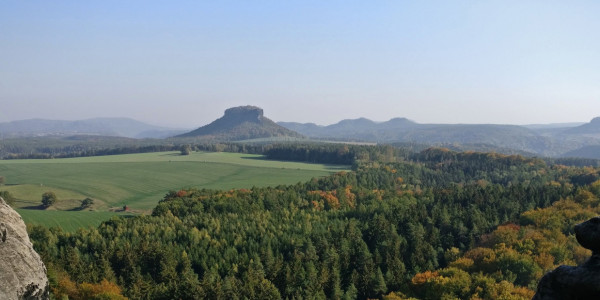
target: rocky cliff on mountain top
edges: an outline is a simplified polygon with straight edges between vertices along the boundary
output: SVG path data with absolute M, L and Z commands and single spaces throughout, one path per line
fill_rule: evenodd
M 14 210 L 0 197 L 0 299 L 49 299 L 49 288 L 46 269 L 39 255 L 35 252 L 27 234 L 26 227 L 20 215 Z
M 220 140 L 230 140 L 230 141 L 262 138 L 279 137 L 288 137 L 301 138 L 302 135 L 279 125 L 264 116 L 263 109 L 255 106 L 241 106 L 227 109 L 222 117 L 209 124 L 187 133 L 177 136 L 186 138 L 193 137 L 213 138 Z

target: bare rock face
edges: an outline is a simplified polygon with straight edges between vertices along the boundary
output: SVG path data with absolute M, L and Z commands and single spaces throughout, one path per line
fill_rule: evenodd
M 46 269 L 40 257 L 34 250 L 28 236 L 25 225 L 19 214 L 15 211 L 0 197 L 0 299 L 49 299 L 49 289 Z
M 245 121 L 258 123 L 264 115 L 263 109 L 255 106 L 239 106 L 241 107 L 236 107 L 225 110 L 224 117 L 237 120 L 241 122 Z
M 584 248 L 592 250 L 592 255 L 588 261 L 577 267 L 569 266 L 560 266 L 547 274 L 541 279 L 533 300 L 545 300 L 562 299 L 566 300 L 575 299 L 600 299 L 600 217 L 595 217 L 574 227 L 577 240 Z

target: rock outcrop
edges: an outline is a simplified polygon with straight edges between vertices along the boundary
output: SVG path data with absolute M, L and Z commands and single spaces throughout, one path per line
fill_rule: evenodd
M 302 135 L 281 126 L 264 116 L 263 109 L 255 106 L 241 106 L 227 109 L 222 117 L 209 124 L 187 133 L 177 136 L 178 137 L 209 137 L 218 140 L 240 140 L 260 138 L 279 137 L 291 137 L 300 138 Z
M 40 257 L 34 250 L 27 233 L 25 224 L 19 214 L 14 210 L 0 197 L 0 299 L 49 299 L 49 289 L 46 269 Z
M 575 267 L 571 266 L 560 266 L 547 274 L 541 279 L 533 300 L 547 300 L 560 299 L 564 300 L 577 299 L 600 299 L 600 217 L 596 217 L 575 226 L 575 230 L 577 241 L 585 248 L 592 250 L 592 257 L 580 266 Z

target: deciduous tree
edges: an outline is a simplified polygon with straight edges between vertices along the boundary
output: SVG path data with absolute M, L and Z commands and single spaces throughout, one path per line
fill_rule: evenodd
M 55 193 L 51 191 L 47 191 L 49 192 L 45 192 L 42 196 L 42 202 L 43 206 L 47 207 L 51 206 L 57 201 L 57 197 Z
M 93 206 L 94 200 L 88 197 L 81 201 L 81 207 L 82 209 L 90 207 L 92 204 Z

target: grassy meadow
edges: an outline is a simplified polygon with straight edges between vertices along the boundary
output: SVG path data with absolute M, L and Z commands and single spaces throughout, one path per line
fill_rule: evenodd
M 80 228 L 83 228 L 91 226 L 97 226 L 102 222 L 107 220 L 114 216 L 122 216 L 133 215 L 131 214 L 127 214 L 104 211 L 76 211 L 43 210 L 23 209 L 16 208 L 17 212 L 22 216 L 26 223 L 39 225 L 43 225 L 49 227 L 61 227 L 63 231 L 73 232 Z
M 151 153 L 41 160 L 0 160 L 0 176 L 6 177 L 6 183 L 0 190 L 8 190 L 17 199 L 14 205 L 22 215 L 25 221 L 60 226 L 67 230 L 74 230 L 77 226 L 94 225 L 114 215 L 114 211 L 126 205 L 135 213 L 148 213 L 169 190 L 185 188 L 232 189 L 295 183 L 326 175 L 349 168 L 346 166 L 338 166 L 265 160 L 261 155 L 214 152 L 193 152 L 185 157 L 178 152 Z M 40 207 L 42 192 L 54 191 L 58 199 L 56 204 L 45 210 Z M 94 205 L 89 209 L 84 211 L 78 210 L 81 200 L 87 197 L 94 199 Z

